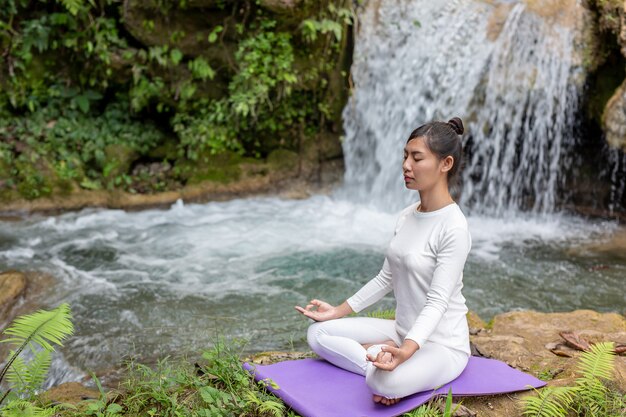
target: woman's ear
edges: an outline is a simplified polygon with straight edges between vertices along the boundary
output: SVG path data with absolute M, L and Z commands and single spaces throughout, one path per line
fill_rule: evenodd
M 442 159 L 440 163 L 441 169 L 442 172 L 446 172 L 453 168 L 454 160 L 453 156 L 449 155 Z

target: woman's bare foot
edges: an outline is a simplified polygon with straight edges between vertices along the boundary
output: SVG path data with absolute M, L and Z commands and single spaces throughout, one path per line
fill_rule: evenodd
M 391 399 L 375 394 L 374 393 L 373 398 L 374 402 L 383 404 L 388 405 L 392 405 L 400 401 L 400 398 Z M 381 358 L 381 362 L 384 363 L 391 360 L 391 356 L 392 356 L 390 352 L 385 352 Z M 395 347 L 398 347 L 396 343 L 391 340 L 388 340 L 381 343 L 384 344 Z M 363 344 L 362 346 L 367 349 L 376 343 L 371 343 L 369 344 Z
M 373 394 L 373 398 L 374 402 L 381 403 L 387 405 L 391 405 L 395 404 L 400 401 L 400 398 L 395 398 L 391 399 L 375 394 Z

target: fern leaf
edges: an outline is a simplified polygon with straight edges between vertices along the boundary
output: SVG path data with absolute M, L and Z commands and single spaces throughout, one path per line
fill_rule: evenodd
M 6 376 L 7 380 L 14 390 L 15 391 L 20 394 L 25 392 L 27 383 L 26 382 L 27 367 L 22 357 L 16 357 L 8 371 Z M 13 356 L 16 352 L 11 351 L 9 356 Z
M 255 392 L 251 390 L 246 390 L 243 396 L 247 403 L 252 404 L 261 405 L 261 401 L 257 396 Z
M 388 309 L 384 310 L 379 310 L 368 312 L 367 311 L 366 316 L 370 317 L 388 319 L 394 319 L 395 317 L 395 309 Z
M 282 417 L 285 406 L 277 401 L 271 400 L 263 401 L 258 410 L 262 413 L 269 413 L 277 417 Z
M 71 320 L 72 317 L 69 304 L 65 303 L 50 311 L 42 310 L 32 314 L 21 316 L 15 319 L 11 326 L 2 333 L 13 336 L 14 337 L 0 341 L 2 343 L 30 344 L 32 349 L 34 342 L 50 352 L 55 350 L 52 344 L 62 346 L 62 342 L 65 338 L 73 333 L 74 329 Z
M 541 391 L 535 390 L 538 394 L 537 397 L 529 396 L 522 399 L 523 410 L 522 414 L 525 416 L 540 417 L 565 417 L 568 413 L 568 407 L 573 400 L 573 394 L 576 392 L 576 388 L 570 387 L 544 387 Z
M 24 400 L 16 399 L 18 400 L 11 401 L 7 406 L 2 409 L 2 416 L 19 416 L 46 417 L 50 417 L 55 416 L 56 412 L 55 408 L 40 408 L 29 402 Z
M 614 360 L 615 356 L 614 351 L 614 342 L 602 342 L 591 345 L 590 350 L 582 353 L 578 363 L 578 370 L 583 374 L 583 378 L 602 378 L 612 380 L 613 376 Z
M 51 343 L 62 346 L 62 342 L 65 338 L 73 333 L 74 329 L 71 319 L 71 311 L 68 303 L 64 303 L 51 311 L 41 310 L 33 314 L 20 316 L 13 321 L 9 328 L 5 329 L 3 333 L 14 336 L 0 341 L 0 343 L 13 343 L 19 346 L 9 358 L 4 367 L 0 373 L 0 383 L 13 363 L 27 345 L 32 351 L 36 351 L 35 345 L 38 345 L 44 349 L 50 351 L 55 351 Z
M 27 372 L 27 382 L 30 390 L 35 391 L 41 389 L 46 377 L 51 364 L 52 359 L 51 352 L 45 350 L 41 350 L 35 353 L 35 357 L 28 363 Z

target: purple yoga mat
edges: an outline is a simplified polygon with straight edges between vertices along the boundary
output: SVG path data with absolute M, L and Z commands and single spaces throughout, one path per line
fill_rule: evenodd
M 256 365 L 245 362 L 242 367 L 255 376 L 255 380 L 269 378 L 280 386 L 276 390 L 268 385 L 268 389 L 280 398 L 295 411 L 304 417 L 389 417 L 398 416 L 423 404 L 436 395 L 446 395 L 450 386 L 454 396 L 470 396 L 487 395 L 512 392 L 545 386 L 546 382 L 513 368 L 500 360 L 471 356 L 466 367 L 459 377 L 435 390 L 431 390 L 413 394 L 390 406 L 373 402 L 371 391 L 365 382 L 365 377 L 342 369 L 322 359 L 312 358 L 285 361 L 269 365 Z

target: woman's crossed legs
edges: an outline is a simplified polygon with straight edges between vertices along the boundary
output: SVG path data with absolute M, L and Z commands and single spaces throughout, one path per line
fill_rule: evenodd
M 310 348 L 321 357 L 339 367 L 366 377 L 366 382 L 374 394 L 375 401 L 380 401 L 381 397 L 396 399 L 418 392 L 436 388 L 456 378 L 464 369 L 469 359 L 465 353 L 428 341 L 406 361 L 392 371 L 380 369 L 365 359 L 368 353 L 375 359 L 383 344 L 389 344 L 390 340 L 397 346 L 402 345 L 402 337 L 395 331 L 395 320 L 366 317 L 350 317 L 313 323 L 308 327 L 307 338 Z M 389 401 L 384 404 L 392 404 L 397 401 Z

